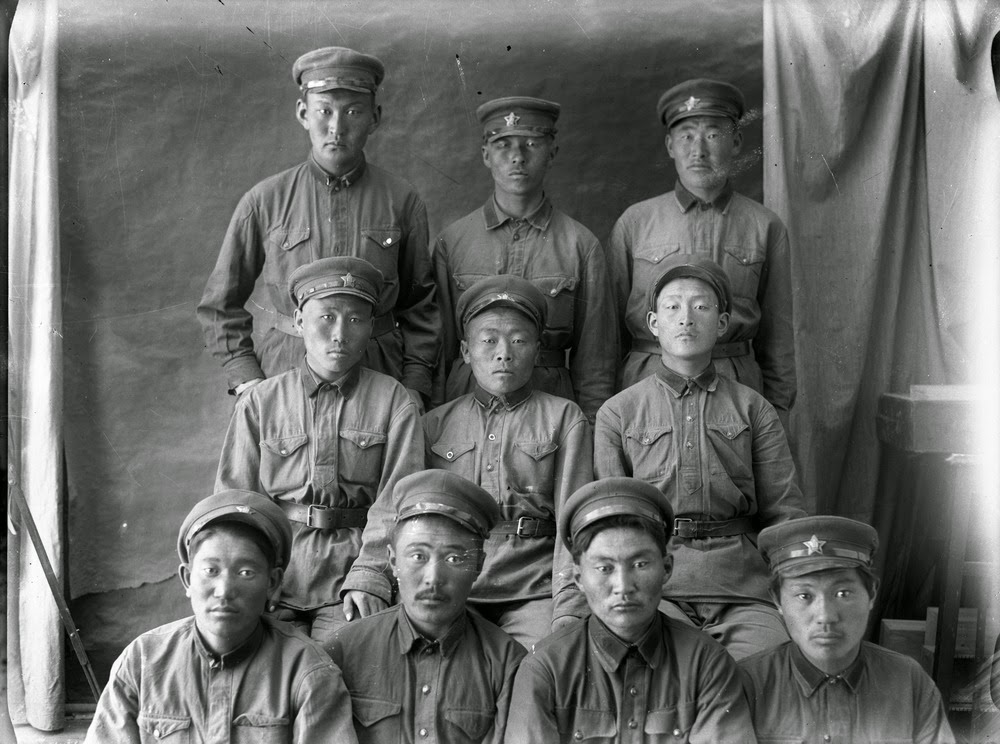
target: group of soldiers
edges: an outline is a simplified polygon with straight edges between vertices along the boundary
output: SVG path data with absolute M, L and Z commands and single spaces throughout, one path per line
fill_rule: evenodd
M 878 540 L 871 526 L 836 516 L 807 516 L 785 433 L 795 390 L 788 238 L 777 216 L 733 190 L 728 176 L 741 144 L 742 94 L 730 84 L 698 78 L 670 88 L 656 106 L 679 177 L 674 191 L 631 206 L 616 223 L 607 245 L 548 201 L 543 180 L 554 158 L 559 104 L 529 97 L 502 97 L 479 106 L 483 159 L 495 186 L 484 206 L 449 226 L 429 245 L 425 206 L 410 185 L 366 162 L 363 147 L 380 122 L 381 61 L 353 50 L 328 46 L 295 61 L 296 115 L 312 142 L 308 161 L 256 184 L 239 202 L 198 310 L 210 347 L 221 362 L 237 404 L 222 446 L 214 493 L 196 504 L 179 529 L 179 573 L 195 615 L 140 635 L 115 663 L 87 742 L 193 741 L 364 742 L 954 741 L 937 690 L 915 661 L 863 641 L 879 583 L 871 570 Z M 263 275 L 271 302 L 256 336 L 247 303 Z

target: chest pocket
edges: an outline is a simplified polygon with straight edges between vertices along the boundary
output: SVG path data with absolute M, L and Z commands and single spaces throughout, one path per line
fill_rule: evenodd
M 260 481 L 269 496 L 278 497 L 300 489 L 308 483 L 310 471 L 309 454 L 307 445 L 309 440 L 308 435 L 303 434 L 264 440 L 260 442 Z
M 259 714 L 248 713 L 239 715 L 233 722 L 233 744 L 284 744 L 291 740 L 289 728 L 289 722 L 287 718 L 276 718 Z
M 513 490 L 521 495 L 536 494 L 550 498 L 554 492 L 555 454 L 558 449 L 558 443 L 550 440 L 515 440 L 510 456 L 510 461 L 507 465 L 507 480 Z
M 352 695 L 352 706 L 353 716 L 362 729 L 366 729 L 369 737 L 361 736 L 362 740 L 394 741 L 400 738 L 400 720 L 401 704 L 397 702 Z
M 577 277 L 563 276 L 531 277 L 530 281 L 538 287 L 546 297 L 547 303 L 547 313 L 546 320 L 547 330 L 571 332 L 573 328 L 573 323 L 575 303 L 575 292 L 578 282 Z
M 175 717 L 141 712 L 137 719 L 141 744 L 150 744 L 164 742 L 171 744 L 186 744 L 192 740 L 191 731 L 191 717 Z
M 614 715 L 608 711 L 573 708 L 556 709 L 557 724 L 563 741 L 596 741 L 602 739 L 612 739 L 616 736 L 618 731 Z
M 339 455 L 339 472 L 329 472 L 326 484 L 339 478 L 341 483 L 369 486 L 373 496 L 381 477 L 383 459 L 387 435 L 381 432 L 352 429 L 341 429 L 339 433 L 340 450 Z
M 672 426 L 665 426 L 625 429 L 623 447 L 632 467 L 632 477 L 652 482 L 662 479 L 672 466 L 675 453 L 673 453 Z
M 398 285 L 398 256 L 402 235 L 401 228 L 394 226 L 385 227 L 366 227 L 361 229 L 362 241 L 359 256 L 371 263 L 382 272 L 386 287 Z M 384 288 L 382 296 L 387 295 Z
M 752 434 L 747 423 L 743 421 L 726 421 L 706 424 L 707 434 L 715 456 L 710 460 L 710 472 L 714 474 L 726 474 L 738 483 L 740 479 L 752 479 Z
M 475 442 L 439 442 L 430 445 L 431 452 L 430 461 L 430 467 L 447 470 L 460 475 L 470 480 L 475 480 Z
M 634 275 L 639 275 L 644 268 L 648 271 L 650 266 L 657 267 L 666 257 L 678 252 L 680 248 L 679 243 L 645 242 L 635 246 L 632 251 L 635 264 Z M 655 274 L 646 274 L 647 285 L 655 278 Z
M 688 742 L 694 719 L 694 705 L 689 702 L 673 707 L 651 710 L 647 714 L 644 727 L 644 733 L 669 737 L 669 741 Z
M 730 245 L 724 246 L 722 265 L 730 279 L 734 297 L 742 297 L 756 300 L 758 289 L 766 255 L 765 251 L 761 246 L 754 244 L 747 245 Z
M 310 241 L 311 235 L 311 227 L 292 227 L 282 226 L 269 232 L 266 239 L 266 249 L 267 259 L 264 266 L 264 270 L 267 281 L 285 294 L 287 290 L 287 281 L 290 274 L 297 268 L 314 260 L 319 257 L 312 249 Z
M 496 716 L 496 711 L 488 711 L 464 709 L 449 709 L 444 711 L 444 717 L 450 726 L 458 728 L 470 742 L 481 742 L 493 724 Z M 455 741 L 459 738 L 452 735 L 443 738 L 447 741 Z

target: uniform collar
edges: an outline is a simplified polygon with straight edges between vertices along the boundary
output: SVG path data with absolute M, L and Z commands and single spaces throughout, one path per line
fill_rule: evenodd
M 313 371 L 304 356 L 300 373 L 303 386 L 308 397 L 314 397 L 324 389 L 336 388 L 344 398 L 349 398 L 357 386 L 360 375 L 360 363 L 356 365 L 342 377 L 331 382 L 325 382 Z
M 530 397 L 532 391 L 532 387 L 530 381 L 526 385 L 519 389 L 505 395 L 494 396 L 481 387 L 477 382 L 473 394 L 476 401 L 479 405 L 491 411 L 497 406 L 501 406 L 508 411 L 514 410 Z
M 598 658 L 605 670 L 610 674 L 618 670 L 624 659 L 632 652 L 641 657 L 648 666 L 655 669 L 662 663 L 664 652 L 664 647 L 658 613 L 643 636 L 636 644 L 629 644 L 619 638 L 595 615 L 591 614 L 588 620 L 588 632 L 596 650 Z
M 688 212 L 695 204 L 699 205 L 701 209 L 706 210 L 710 208 L 714 208 L 721 212 L 725 212 L 731 200 L 734 191 L 730 181 L 727 181 L 722 191 L 713 202 L 703 202 L 696 196 L 683 186 L 678 178 L 675 185 L 675 196 L 681 208 L 682 212 Z
M 400 604 L 398 610 L 396 637 L 401 655 L 406 655 L 412 652 L 419 652 L 425 649 L 440 649 L 443 656 L 448 657 L 454 652 L 464 635 L 467 622 L 467 612 L 463 611 L 442 637 L 436 640 L 430 640 L 421 635 L 413 625 L 405 611 L 404 605 Z
M 707 392 L 716 390 L 718 377 L 713 364 L 709 363 L 705 370 L 691 378 L 683 377 L 665 366 L 662 361 L 655 372 L 657 376 L 671 391 L 678 399 L 690 388 L 698 387 Z
M 347 188 L 359 181 L 366 171 L 366 160 L 363 152 L 360 163 L 353 169 L 345 175 L 338 177 L 333 176 L 326 171 L 319 165 L 311 153 L 308 161 L 310 171 L 317 180 L 329 187 L 338 189 Z
M 833 684 L 842 683 L 847 689 L 856 694 L 865 668 L 864 649 L 863 645 L 857 657 L 847 669 L 838 675 L 829 675 L 815 667 L 804 655 L 794 642 L 790 642 L 790 651 L 793 670 L 793 675 L 807 697 L 811 697 L 817 690 L 825 684 Z
M 487 201 L 483 208 L 486 230 L 492 230 L 515 218 L 504 213 L 497 203 L 494 193 Z M 553 207 L 548 197 L 543 194 L 543 199 L 537 208 L 523 219 L 538 230 L 545 231 L 551 219 Z
M 259 621 L 251 636 L 239 647 L 225 654 L 220 655 L 210 650 L 206 645 L 197 627 L 198 622 L 194 621 L 194 644 L 197 652 L 209 665 L 214 670 L 228 670 L 238 665 L 251 656 L 258 650 L 263 639 L 264 631 L 263 623 Z

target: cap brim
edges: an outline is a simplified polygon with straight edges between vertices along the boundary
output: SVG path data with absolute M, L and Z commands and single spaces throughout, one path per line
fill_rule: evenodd
M 797 560 L 793 566 L 778 568 L 778 574 L 785 578 L 796 578 L 804 575 L 832 569 L 849 568 L 865 568 L 866 566 L 858 561 L 847 558 L 827 557 L 817 557 L 813 559 Z
M 720 108 L 702 108 L 689 111 L 680 112 L 668 119 L 669 122 L 668 126 L 672 126 L 682 120 L 699 116 L 725 118 L 735 123 L 739 121 L 731 112 Z
M 489 310 L 500 308 L 509 308 L 517 311 L 526 318 L 530 320 L 536 327 L 540 328 L 539 320 L 526 309 L 523 305 L 511 300 L 499 299 L 492 301 L 485 305 L 476 309 L 471 313 L 467 314 L 463 325 L 466 325 L 474 318 Z
M 536 128 L 518 128 L 507 128 L 492 135 L 487 138 L 487 143 L 491 143 L 499 139 L 510 136 L 526 136 L 531 137 L 552 136 L 553 132 L 544 132 L 540 131 Z
M 359 86 L 354 86 L 347 84 L 337 83 L 327 85 L 323 85 L 311 88 L 307 88 L 305 92 L 311 92 L 316 93 L 327 92 L 333 90 L 348 90 L 363 93 L 374 93 L 375 91 L 370 88 Z
M 340 287 L 320 289 L 305 296 L 299 303 L 299 307 L 302 307 L 308 300 L 336 295 L 346 295 L 359 298 L 375 306 L 378 303 L 368 294 L 356 289 Z

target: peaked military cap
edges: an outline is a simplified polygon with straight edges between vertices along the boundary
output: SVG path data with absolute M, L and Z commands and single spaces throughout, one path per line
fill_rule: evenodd
M 250 491 L 232 489 L 218 492 L 196 503 L 182 523 L 178 536 L 177 551 L 182 563 L 188 563 L 190 544 L 196 535 L 211 524 L 218 522 L 237 522 L 248 525 L 263 534 L 274 550 L 277 567 L 286 567 L 290 560 L 292 537 L 291 525 L 281 508 L 265 495 Z
M 688 80 L 667 90 L 660 98 L 657 105 L 657 113 L 660 120 L 669 128 L 679 121 L 695 116 L 710 116 L 725 117 L 737 124 L 745 111 L 744 97 L 739 89 L 728 83 L 701 78 Z
M 486 538 L 501 516 L 500 508 L 489 493 L 474 483 L 449 471 L 430 469 L 408 475 L 398 481 L 393 490 L 396 506 L 396 522 L 427 515 L 438 515 L 448 518 L 482 538 Z
M 625 477 L 611 477 L 592 482 L 580 488 L 569 497 L 560 512 L 559 519 L 560 533 L 567 548 L 572 550 L 573 542 L 582 529 L 605 518 L 616 516 L 630 516 L 642 518 L 663 526 L 668 537 L 672 530 L 673 511 L 667 499 L 657 487 L 638 479 Z
M 309 92 L 321 92 L 338 89 L 375 93 L 384 77 L 385 72 L 383 63 L 375 57 L 342 47 L 325 47 L 307 52 L 298 58 L 293 65 L 292 74 L 303 95 Z
M 522 96 L 513 96 L 495 99 L 482 104 L 477 109 L 476 114 L 483 127 L 484 142 L 488 143 L 500 138 L 513 135 L 534 136 L 556 134 L 555 123 L 558 119 L 561 108 L 560 104 L 542 99 Z
M 730 282 L 727 274 L 721 266 L 711 259 L 694 254 L 675 254 L 663 262 L 660 274 L 650 286 L 647 297 L 647 305 L 652 312 L 656 312 L 658 296 L 663 287 L 670 281 L 680 278 L 694 278 L 705 282 L 712 288 L 718 300 L 720 312 L 732 312 L 732 295 Z
M 547 304 L 545 296 L 533 283 L 521 277 L 506 274 L 487 277 L 476 282 L 463 293 L 457 304 L 456 312 L 464 329 L 471 319 L 486 310 L 498 307 L 509 307 L 519 311 L 533 321 L 540 333 L 545 327 L 546 323 Z
M 871 568 L 873 559 L 878 547 L 878 538 L 876 530 L 868 524 L 850 519 L 836 516 L 811 516 L 786 521 L 766 528 L 758 534 L 758 548 L 772 572 L 791 578 L 827 569 L 860 567 Z
M 380 271 L 364 259 L 348 256 L 323 258 L 297 268 L 290 277 L 288 287 L 293 303 L 299 308 L 309 299 L 338 294 L 343 294 L 358 297 L 376 306 L 383 287 L 383 277 Z

